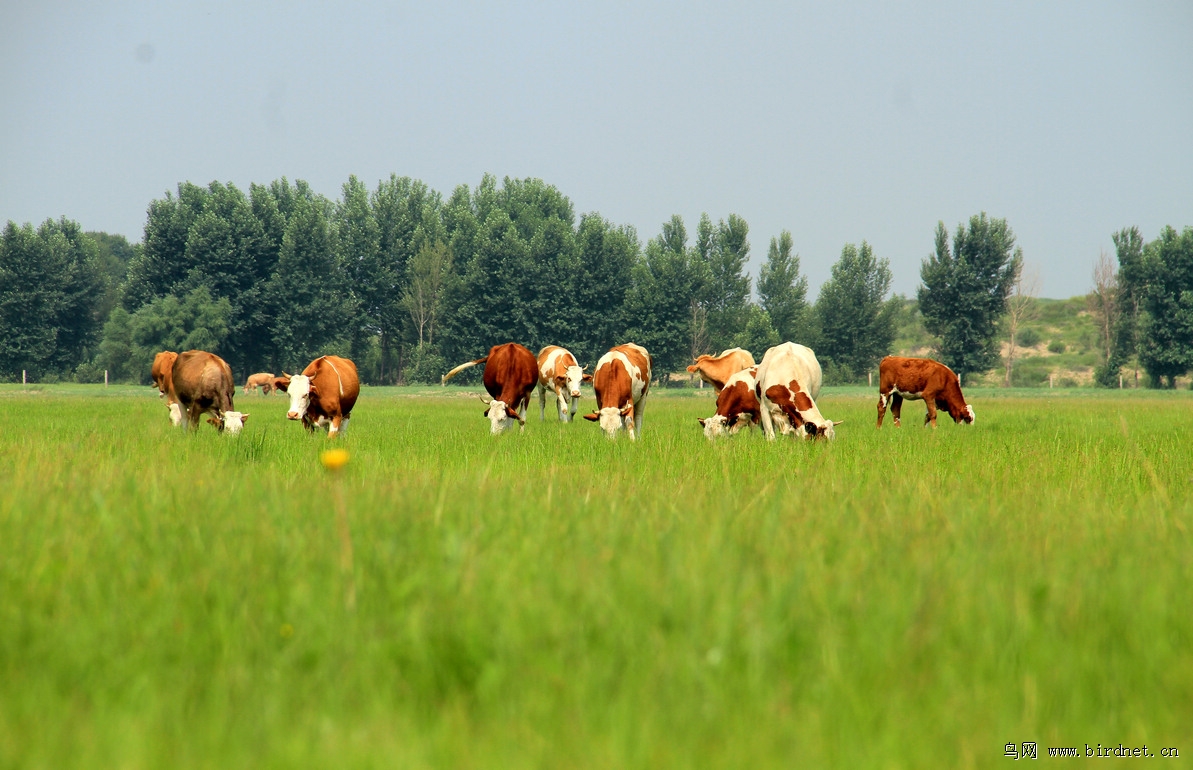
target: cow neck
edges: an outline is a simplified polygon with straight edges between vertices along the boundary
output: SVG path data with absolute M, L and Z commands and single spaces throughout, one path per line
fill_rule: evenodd
M 339 373 L 334 364 L 326 355 L 323 359 L 333 370 L 336 373 L 339 390 L 339 395 L 342 397 L 344 394 L 342 383 Z

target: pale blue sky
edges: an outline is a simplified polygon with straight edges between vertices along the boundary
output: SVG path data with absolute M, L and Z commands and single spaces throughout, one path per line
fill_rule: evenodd
M 950 229 L 980 210 L 1007 219 L 1050 298 L 1085 293 L 1100 250 L 1113 253 L 1111 232 L 1137 224 L 1149 240 L 1165 225 L 1193 226 L 1193 2 L 855 3 L 552 3 L 80 2 L 0 0 L 0 221 L 35 222 L 64 215 L 89 228 L 141 239 L 148 203 L 184 181 L 248 183 L 301 178 L 332 199 L 352 173 L 371 187 L 392 173 L 419 178 L 446 196 L 460 182 L 475 186 L 483 175 L 542 178 L 570 197 L 576 209 L 635 226 L 644 242 L 677 212 L 693 232 L 701 211 L 718 220 L 736 212 L 749 222 L 754 274 L 772 236 L 789 229 L 815 295 L 845 243 L 866 240 L 892 265 L 895 291 L 913 294 L 939 219 Z

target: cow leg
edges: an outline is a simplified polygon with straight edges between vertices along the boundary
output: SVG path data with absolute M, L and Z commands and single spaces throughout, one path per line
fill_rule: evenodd
M 884 416 L 887 408 L 888 396 L 880 392 L 877 408 L 877 428 L 881 428 Z
M 556 402 L 559 420 L 564 423 L 568 423 L 567 399 L 564 394 L 564 390 L 556 389 Z
M 540 421 L 545 421 L 546 390 L 541 381 L 537 387 L 540 403 Z
M 633 419 L 636 433 L 639 437 L 642 432 L 642 423 L 645 404 L 644 400 L 636 404 L 633 415 Z
M 895 392 L 890 396 L 890 411 L 893 418 L 895 428 L 900 427 L 901 423 L 900 419 L 901 409 L 903 398 L 899 393 Z
M 769 406 L 764 404 L 761 408 L 759 414 L 762 429 L 767 439 L 771 441 L 775 441 L 775 432 L 772 417 Z
M 340 433 L 342 420 L 341 416 L 337 415 L 331 418 L 328 430 L 328 437 L 332 438 L 336 437 Z
M 934 397 L 926 394 L 924 400 L 927 407 L 927 412 L 925 418 L 925 425 L 931 425 L 932 428 L 936 428 L 936 417 L 937 411 Z
M 341 435 L 346 434 L 350 420 L 350 415 L 344 415 L 341 419 L 339 430 Z

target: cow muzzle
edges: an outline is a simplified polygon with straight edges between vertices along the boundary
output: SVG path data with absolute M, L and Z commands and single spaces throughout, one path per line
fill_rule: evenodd
M 287 414 L 287 420 L 299 420 L 301 415 L 298 412 L 294 411 L 289 411 Z

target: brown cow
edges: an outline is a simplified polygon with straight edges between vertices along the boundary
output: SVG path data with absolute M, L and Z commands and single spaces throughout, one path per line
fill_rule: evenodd
M 895 426 L 900 427 L 900 410 L 904 399 L 925 401 L 927 408 L 925 423 L 936 427 L 937 409 L 944 409 L 958 423 L 972 424 L 975 420 L 974 408 L 965 402 L 957 375 L 947 366 L 931 359 L 887 356 L 880 363 L 880 380 L 877 425 L 880 429 L 889 402 Z
M 273 381 L 275 379 L 273 373 L 264 372 L 253 374 L 248 377 L 244 386 L 244 393 L 247 394 L 251 391 L 255 391 L 259 385 L 264 395 L 269 395 L 274 388 Z
M 790 342 L 786 342 L 768 349 L 758 369 L 755 389 L 761 409 L 760 417 L 763 430 L 769 440 L 774 440 L 776 424 L 781 433 L 806 438 L 832 440 L 835 436 L 835 426 L 839 424 L 824 417 L 814 400 L 819 395 L 822 379 L 822 369 L 813 351 L 805 346 Z
M 186 414 L 188 428 L 197 428 L 202 414 L 209 413 L 214 416 L 207 421 L 222 432 L 238 433 L 250 415 L 233 411 L 233 398 L 235 387 L 230 367 L 222 358 L 206 351 L 190 350 L 177 355 L 171 370 L 171 394 Z
M 513 421 L 517 421 L 522 430 L 525 426 L 525 414 L 531 394 L 539 381 L 538 363 L 534 354 L 524 346 L 513 342 L 492 346 L 488 355 L 454 368 L 442 377 L 440 384 L 444 384 L 462 370 L 484 362 L 483 383 L 491 398 L 484 413 L 491 421 L 491 434 L 498 434 L 512 426 Z
M 718 356 L 702 355 L 695 359 L 695 363 L 687 367 L 688 372 L 698 374 L 702 380 L 712 385 L 715 391 L 719 395 L 732 375 L 755 365 L 752 354 L 748 351 L 741 348 L 733 348 L 724 351 Z
M 583 417 L 589 421 L 598 422 L 608 438 L 615 438 L 619 430 L 624 428 L 632 441 L 641 435 L 643 412 L 652 377 L 652 359 L 646 349 L 634 343 L 627 343 L 613 348 L 599 359 L 593 378 L 593 385 L 596 397 L 596 411 Z
M 164 351 L 157 353 L 152 364 L 151 375 L 154 384 L 159 390 L 159 397 L 165 398 L 169 413 L 171 424 L 178 427 L 182 421 L 182 414 L 180 406 L 171 393 L 172 367 L 179 354 L 171 351 Z
M 312 433 L 317 427 L 326 428 L 330 439 L 347 430 L 353 408 L 359 395 L 359 380 L 355 364 L 349 359 L 330 355 L 318 358 L 311 362 L 300 375 L 289 375 L 284 372 L 282 377 L 273 379 L 273 384 L 277 389 L 289 393 L 291 402 L 287 417 L 291 420 L 301 420 L 305 428 Z
M 757 366 L 736 373 L 729 378 L 717 398 L 716 414 L 709 418 L 698 418 L 706 437 L 711 440 L 727 433 L 733 436 L 743 428 L 748 428 L 758 422 L 761 409 L 755 390 Z

